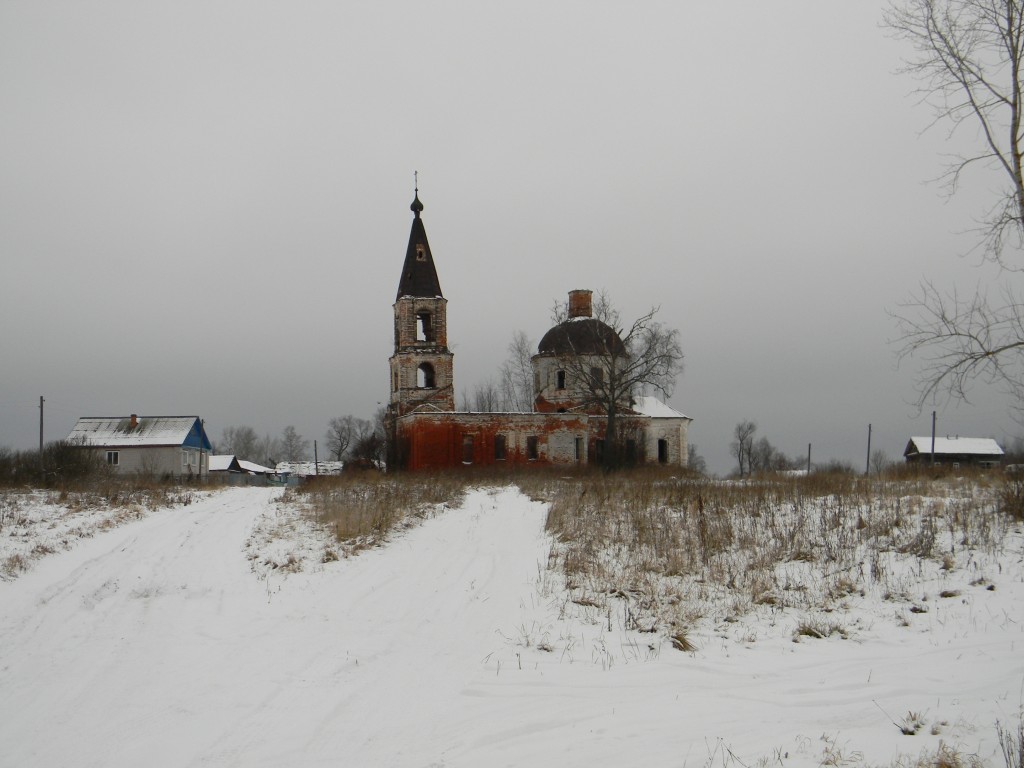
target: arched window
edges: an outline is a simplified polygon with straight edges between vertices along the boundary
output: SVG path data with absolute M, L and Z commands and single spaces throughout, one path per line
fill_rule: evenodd
M 435 374 L 433 366 L 429 363 L 425 362 L 418 367 L 417 386 L 420 388 L 435 388 Z
M 434 341 L 431 317 L 430 312 L 420 312 L 416 314 L 417 320 L 417 341 L 425 341 L 430 342 Z

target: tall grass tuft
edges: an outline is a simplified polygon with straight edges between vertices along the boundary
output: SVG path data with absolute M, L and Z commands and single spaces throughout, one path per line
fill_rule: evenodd
M 1024 768 L 1024 718 L 1018 720 L 1016 729 L 1004 727 L 1001 723 L 996 723 L 998 741 L 1005 761 L 1006 768 Z

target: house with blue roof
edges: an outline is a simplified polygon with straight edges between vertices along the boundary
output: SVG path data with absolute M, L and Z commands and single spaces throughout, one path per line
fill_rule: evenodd
M 69 442 L 94 449 L 113 472 L 178 477 L 206 477 L 209 471 L 209 457 L 213 449 L 201 419 L 196 416 L 141 416 L 132 413 L 129 417 L 84 417 L 79 419 L 67 438 Z

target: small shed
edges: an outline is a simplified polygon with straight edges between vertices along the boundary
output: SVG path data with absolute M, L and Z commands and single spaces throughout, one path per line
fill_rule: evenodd
M 208 458 L 208 470 L 211 475 L 241 474 L 243 471 L 237 458 L 233 455 L 210 455 Z
M 81 417 L 68 436 L 69 442 L 95 449 L 113 472 L 121 474 L 130 473 L 178 477 L 207 476 L 209 471 L 209 457 L 212 446 L 205 432 L 202 421 L 198 416 L 140 416 L 133 414 L 127 417 Z
M 270 476 L 276 474 L 276 470 L 256 463 L 244 460 L 239 460 L 238 463 L 241 470 L 251 475 Z
M 934 459 L 937 464 L 960 466 L 994 467 L 999 465 L 1003 458 L 1004 452 L 994 439 L 988 438 L 952 437 L 934 437 Z M 911 437 L 904 452 L 904 457 L 907 463 L 932 463 L 932 437 Z

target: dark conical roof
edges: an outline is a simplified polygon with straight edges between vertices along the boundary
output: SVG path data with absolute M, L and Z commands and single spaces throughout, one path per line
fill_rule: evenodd
M 538 348 L 540 354 L 624 355 L 626 351 L 624 344 L 615 330 L 603 322 L 591 317 L 576 317 L 563 322 L 549 330 L 540 341 Z
M 423 221 L 420 216 L 424 206 L 418 199 L 418 190 L 410 208 L 414 214 L 406 255 L 396 299 L 404 296 L 425 297 L 443 297 L 427 238 Z

